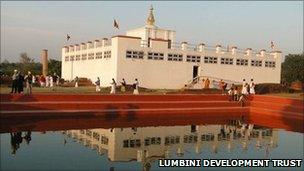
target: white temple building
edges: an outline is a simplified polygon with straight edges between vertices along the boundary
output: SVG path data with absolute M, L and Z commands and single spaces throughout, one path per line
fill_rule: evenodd
M 233 153 L 241 149 L 245 151 L 254 149 L 271 153 L 272 150 L 278 147 L 279 137 L 278 130 L 251 125 L 250 123 L 247 129 L 242 123 L 242 127 L 230 124 L 228 125 L 196 125 L 174 126 L 142 127 L 133 127 L 105 129 L 67 130 L 63 132 L 64 134 L 89 148 L 96 150 L 97 153 L 101 155 L 107 154 L 108 160 L 111 162 L 124 161 L 122 162 L 134 161 L 141 162 L 145 167 L 145 163 L 152 163 L 164 158 L 168 159 L 176 156 L 183 157 L 185 152 L 193 151 L 197 154 L 201 154 L 204 149 L 210 149 L 210 152 L 215 153 L 222 153 L 229 152 Z
M 205 77 L 222 79 L 234 82 L 241 82 L 244 78 L 248 82 L 253 78 L 255 83 L 280 83 L 282 53 L 278 51 L 267 52 L 266 50 L 254 51 L 250 48 L 242 50 L 236 47 L 224 48 L 220 45 L 212 46 L 208 46 L 203 43 L 195 45 L 186 42 L 176 43 L 176 32 L 172 30 L 163 29 L 156 26 L 152 8 L 151 6 L 145 26 L 132 30 L 127 31 L 125 35 L 116 35 L 109 39 L 105 38 L 93 41 L 65 46 L 62 49 L 62 77 L 66 80 L 73 80 L 76 76 L 88 78 L 95 82 L 98 76 L 100 77 L 102 86 L 109 86 L 113 77 L 118 83 L 124 78 L 128 84 L 132 84 L 135 78 L 139 79 L 140 86 L 148 88 L 179 89 L 190 83 L 194 78 Z

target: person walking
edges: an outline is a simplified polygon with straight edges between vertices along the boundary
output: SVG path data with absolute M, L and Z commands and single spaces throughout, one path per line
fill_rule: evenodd
M 205 83 L 205 79 L 202 79 L 202 88 L 204 89 L 205 88 L 205 84 L 203 83 Z
M 235 86 L 233 94 L 234 98 L 234 101 L 238 101 L 239 100 L 239 96 L 240 94 L 238 90 L 238 88 L 239 87 Z
M 33 76 L 29 70 L 28 73 L 25 78 L 26 82 L 26 93 L 28 94 L 32 94 L 32 83 L 33 77 L 32 79 Z
M 79 80 L 78 76 L 76 76 L 75 81 L 75 86 L 77 89 Z
M 97 77 L 97 81 L 95 82 L 96 88 L 96 92 L 100 92 L 101 91 L 100 84 L 100 79 L 101 78 Z
M 49 78 L 50 88 L 53 92 L 54 90 L 54 80 L 52 76 L 50 74 Z
M 247 84 L 245 79 L 243 79 L 242 89 L 241 93 L 247 95 L 248 93 L 247 88 Z
M 250 94 L 255 94 L 255 85 L 253 81 L 253 79 L 251 79 L 250 86 Z
M 231 86 L 229 90 L 228 91 L 229 101 L 234 101 L 234 87 Z
M 12 77 L 12 86 L 11 93 L 17 93 L 18 78 L 18 71 L 16 70 L 15 69 Z
M 139 94 L 139 83 L 137 77 L 135 80 L 135 84 L 134 82 L 133 87 L 134 89 L 133 94 L 137 94 L 135 95 Z
M 49 87 L 50 81 L 50 76 L 48 74 L 45 78 L 46 81 L 44 82 L 46 82 L 45 87 Z
M 60 80 L 59 76 L 55 73 L 54 72 L 53 78 L 53 82 L 56 83 L 56 86 L 59 86 L 59 80 Z
M 46 80 L 44 76 L 42 74 L 39 79 L 40 83 L 41 88 L 42 87 L 45 87 L 45 84 Z
M 125 93 L 126 89 L 126 82 L 124 78 L 123 77 L 121 84 L 121 92 L 124 93 Z
M 112 82 L 110 83 L 111 85 L 111 90 L 110 94 L 116 94 L 116 83 L 114 79 L 115 78 L 112 78 Z
M 19 72 L 18 76 L 19 74 L 18 78 L 18 82 L 17 85 L 18 89 L 18 93 L 23 93 L 24 89 L 23 86 L 24 88 L 24 78 L 23 73 L 22 75 L 19 71 L 18 74 Z
M 210 83 L 210 81 L 208 77 L 205 81 L 205 86 L 204 87 L 205 89 L 209 89 Z

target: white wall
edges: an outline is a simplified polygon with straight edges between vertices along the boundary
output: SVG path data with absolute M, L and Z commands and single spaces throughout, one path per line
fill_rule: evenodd
M 110 86 L 110 81 L 111 83 L 112 78 L 116 78 L 117 64 L 116 66 L 117 60 L 117 51 L 115 47 L 115 42 L 113 42 L 112 46 L 104 46 L 97 48 L 71 52 L 69 53 L 63 53 L 62 56 L 62 78 L 66 79 L 67 80 L 71 80 L 75 78 L 76 76 L 91 79 L 93 83 L 97 80 L 97 77 L 100 77 L 101 81 L 101 86 Z M 109 50 L 111 51 L 111 58 L 104 58 L 104 54 L 103 53 L 103 58 L 90 60 L 89 59 L 85 60 L 75 61 L 77 60 L 71 61 L 65 61 L 65 56 L 71 56 L 72 54 L 76 56 L 76 55 L 81 54 L 88 53 L 86 54 L 100 52 L 110 51 Z
M 77 51 L 65 53 L 63 49 L 62 56 L 62 77 L 69 80 L 76 77 L 85 77 L 95 81 L 98 76 L 101 77 L 101 82 L 102 86 L 110 86 L 111 79 L 114 78 L 119 83 L 124 77 L 128 84 L 132 84 L 135 78 L 139 78 L 140 86 L 150 88 L 156 88 L 177 89 L 181 88 L 192 79 L 193 70 L 193 66 L 199 66 L 199 75 L 204 76 L 216 77 L 239 82 L 244 78 L 249 82 L 252 77 L 256 83 L 280 83 L 281 63 L 281 53 L 277 52 L 273 53 L 266 53 L 265 56 L 258 56 L 254 53 L 251 55 L 245 55 L 245 52 L 238 52 L 234 54 L 224 51 L 219 51 L 217 54 L 215 49 L 205 49 L 201 52 L 187 49 L 183 50 L 181 48 L 169 49 L 168 50 L 166 41 L 151 40 L 151 47 L 141 47 L 141 39 L 127 36 L 117 36 L 112 38 L 112 45 L 83 51 Z M 65 56 L 68 55 L 81 53 L 88 53 L 101 51 L 105 51 L 110 49 L 112 53 L 111 58 L 107 59 L 103 58 L 99 59 L 81 61 L 65 61 Z M 144 59 L 134 59 L 126 58 L 126 51 L 128 50 L 144 51 Z M 164 53 L 164 60 L 148 60 L 147 57 L 148 52 L 157 52 Z M 172 53 L 183 54 L 183 61 L 167 61 L 167 53 Z M 201 56 L 201 62 L 186 62 L 186 58 L 187 54 L 192 55 L 197 55 Z M 204 63 L 204 56 L 211 56 L 218 57 L 218 61 L 217 64 L 212 64 Z M 220 57 L 228 57 L 234 59 L 234 65 L 227 65 L 221 64 Z M 236 65 L 236 59 L 238 58 L 248 59 L 248 66 L 242 66 Z M 251 66 L 251 59 L 262 59 L 262 67 L 255 67 Z M 274 61 L 276 62 L 276 68 L 271 68 L 265 67 L 265 60 Z M 71 74 L 73 70 L 73 77 Z

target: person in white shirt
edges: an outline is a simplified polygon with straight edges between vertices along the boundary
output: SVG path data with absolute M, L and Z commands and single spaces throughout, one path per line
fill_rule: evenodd
M 49 86 L 50 82 L 50 76 L 48 75 L 45 77 L 46 83 L 45 87 L 49 87 L 50 85 Z
M 116 83 L 113 77 L 112 79 L 111 86 L 111 90 L 110 94 L 115 94 L 116 92 Z
M 243 79 L 242 92 L 242 94 L 247 95 L 248 93 L 247 87 L 248 85 L 245 81 L 245 79 Z
M 100 86 L 100 79 L 101 78 L 97 77 L 97 81 L 95 82 L 96 88 L 96 92 L 100 92 L 101 91 Z
M 53 77 L 51 76 L 49 76 L 49 82 L 51 90 L 54 90 L 54 84 Z
M 255 94 L 255 85 L 253 81 L 253 79 L 251 79 L 250 86 L 250 94 Z
M 134 88 L 133 94 L 139 94 L 139 83 L 137 78 L 136 77 L 135 82 L 133 85 L 133 89 Z
M 75 86 L 77 89 L 79 80 L 78 76 L 76 76 L 75 81 Z

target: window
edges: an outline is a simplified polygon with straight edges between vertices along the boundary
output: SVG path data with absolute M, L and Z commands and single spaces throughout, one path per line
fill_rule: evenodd
M 69 52 L 69 48 L 65 48 L 65 53 Z
M 91 137 L 92 135 L 92 131 L 90 130 L 86 130 L 86 135 Z
M 87 60 L 87 54 L 82 54 L 82 60 Z
M 76 55 L 76 61 L 79 61 L 80 59 L 80 55 Z
M 197 136 L 195 135 L 185 135 L 184 138 L 184 143 L 193 143 L 197 142 Z
M 148 137 L 146 138 L 145 139 L 145 146 L 154 145 L 160 145 L 161 143 L 161 138 L 159 137 L 151 137 L 153 138 Z
M 69 61 L 69 56 L 65 56 L 65 61 Z
M 123 140 L 123 147 L 126 148 L 137 148 L 141 146 L 141 142 L 140 139 L 133 139 L 129 140 Z
M 149 52 L 148 55 L 148 59 L 159 60 L 163 60 L 164 58 L 164 53 L 159 53 Z
M 202 135 L 201 136 L 201 141 L 213 141 L 214 139 L 214 135 L 212 134 L 204 134 Z
M 126 51 L 126 58 L 132 58 L 139 59 L 143 59 L 144 55 L 144 52 L 142 51 Z
M 76 47 L 76 51 L 80 51 L 80 46 L 78 44 Z
M 93 132 L 93 137 L 95 140 L 99 140 L 100 136 L 97 132 Z
M 180 136 L 167 136 L 169 137 L 165 137 L 165 145 L 177 144 L 180 143 Z
M 275 66 L 275 61 L 265 61 L 265 67 L 269 67 L 274 68 Z
M 201 58 L 200 56 L 188 55 L 187 56 L 186 61 L 189 62 L 200 62 Z
M 262 61 L 260 60 L 251 60 L 251 66 L 261 67 L 262 65 Z
M 105 51 L 104 54 L 104 58 L 111 58 L 111 51 Z
M 101 59 L 102 57 L 102 52 L 98 52 L 94 55 L 96 55 L 95 59 Z
M 236 65 L 238 65 L 247 66 L 248 64 L 248 59 L 237 59 L 236 61 Z
M 72 47 L 74 46 L 70 47 L 70 52 L 73 52 L 74 51 L 74 47 Z
M 105 136 L 101 136 L 100 141 L 102 144 L 108 145 L 108 141 L 109 141 L 107 137 Z
M 217 64 L 217 57 L 215 57 L 205 56 L 204 59 L 204 63 L 210 63 Z
M 74 61 L 74 57 L 76 56 L 73 55 L 71 56 L 70 57 L 70 61 Z
M 221 64 L 232 65 L 233 65 L 233 58 L 221 58 Z
M 183 61 L 183 55 L 181 54 L 168 54 L 168 61 Z
M 89 52 L 88 57 L 89 60 L 94 59 L 94 53 L 90 53 Z

